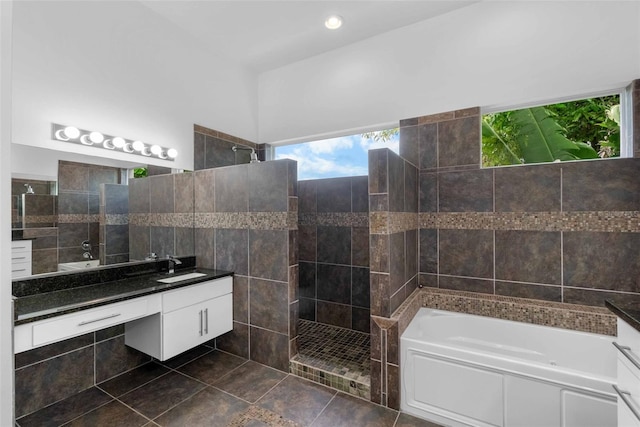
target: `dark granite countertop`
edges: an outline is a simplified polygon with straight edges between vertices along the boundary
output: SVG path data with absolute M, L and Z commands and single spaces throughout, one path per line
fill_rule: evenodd
M 14 280 L 14 324 L 19 325 L 86 309 L 191 285 L 227 276 L 232 276 L 233 272 L 190 267 L 181 269 L 170 275 L 165 271 L 154 271 L 148 267 L 157 265 L 146 263 L 147 268 L 130 271 L 120 272 L 116 269 L 110 269 L 107 274 L 100 270 L 87 272 L 50 275 L 40 278 L 36 277 L 18 282 Z M 157 280 L 194 272 L 204 273 L 204 276 L 167 284 Z
M 640 331 L 640 308 L 637 303 L 631 303 L 627 304 L 613 301 L 609 300 L 605 300 L 605 305 L 610 310 L 616 315 L 638 331 Z

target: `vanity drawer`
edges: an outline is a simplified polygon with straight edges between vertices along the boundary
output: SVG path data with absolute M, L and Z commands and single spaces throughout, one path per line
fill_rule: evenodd
M 227 294 L 232 293 L 233 289 L 233 278 L 231 276 L 205 282 L 171 291 L 166 292 L 162 295 L 163 301 L 163 313 L 167 313 L 175 310 L 189 306 L 214 298 Z
M 11 268 L 11 275 L 12 279 L 14 278 L 18 278 L 32 275 L 31 262 L 27 262 L 29 263 L 12 263 Z
M 29 240 L 20 240 L 16 241 L 12 241 L 11 249 L 13 254 L 22 253 L 28 253 L 30 254 L 32 250 L 32 242 Z
M 121 302 L 60 316 L 49 320 L 44 320 L 17 326 L 14 331 L 15 335 L 15 353 L 20 352 L 83 334 L 119 324 L 145 316 L 160 312 L 160 300 L 159 295 L 150 295 L 150 296 Z

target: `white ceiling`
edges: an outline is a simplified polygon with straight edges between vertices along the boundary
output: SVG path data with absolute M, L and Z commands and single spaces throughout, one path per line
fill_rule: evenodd
M 188 0 L 164 1 L 142 0 L 141 3 L 191 35 L 208 50 L 223 55 L 258 72 L 274 69 L 295 62 L 386 32 L 440 15 L 476 2 L 459 0 L 387 1 L 317 1 L 299 0 L 277 1 L 252 1 Z M 344 23 L 340 29 L 331 31 L 324 28 L 324 21 L 330 14 L 337 14 L 343 17 Z

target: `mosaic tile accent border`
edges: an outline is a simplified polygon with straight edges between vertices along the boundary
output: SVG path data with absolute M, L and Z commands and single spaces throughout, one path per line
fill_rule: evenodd
M 100 216 L 100 224 L 107 225 L 125 225 L 129 224 L 129 214 L 105 214 Z
M 265 408 L 253 405 L 251 405 L 243 412 L 235 416 L 227 426 L 232 427 L 266 426 L 281 427 L 302 427 L 301 425 L 291 420 L 286 419 L 279 415 Z
M 294 375 L 314 382 L 348 394 L 368 400 L 370 400 L 370 386 L 369 384 L 335 374 L 316 368 L 298 360 L 299 355 L 290 361 L 290 373 Z
M 419 216 L 417 213 L 403 212 L 372 212 L 369 214 L 370 230 L 370 234 L 390 234 L 418 229 L 420 223 L 419 220 Z
M 139 226 L 169 227 L 192 228 L 194 223 L 193 214 L 191 213 L 129 213 L 129 224 Z
M 430 213 L 419 213 L 420 229 L 463 229 L 496 230 L 553 231 L 582 231 L 605 232 L 640 232 L 640 211 L 587 211 L 583 212 L 488 212 Z
M 59 217 L 55 215 L 28 215 L 24 217 L 17 216 L 11 220 L 14 222 L 18 222 L 23 221 L 28 224 L 42 224 L 46 223 L 49 224 L 57 222 Z M 75 220 L 71 222 L 76 222 Z
M 311 213 L 299 214 L 298 219 L 300 225 L 338 226 L 345 227 L 369 227 L 369 214 L 365 212 L 357 212 L 353 213 L 323 213 L 313 214 Z
M 402 332 L 420 307 L 424 307 L 484 316 L 573 330 L 615 336 L 617 331 L 616 324 L 616 317 L 606 308 L 519 298 L 431 288 L 424 288 L 416 291 L 394 312 L 390 320 L 399 322 L 399 328 Z
M 194 226 L 198 228 L 246 229 L 273 230 L 297 230 L 298 220 L 296 212 L 223 212 L 219 213 L 196 213 L 194 216 Z
M 100 220 L 100 214 L 57 214 L 57 223 L 87 223 L 94 222 L 98 223 Z

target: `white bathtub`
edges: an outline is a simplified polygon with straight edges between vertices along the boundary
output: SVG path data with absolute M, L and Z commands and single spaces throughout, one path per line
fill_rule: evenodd
M 478 316 L 421 308 L 401 337 L 401 409 L 410 414 L 447 426 L 605 427 L 616 425 L 616 398 L 612 386 L 616 381 L 616 353 L 612 343 L 613 337 Z
M 62 263 L 58 264 L 58 271 L 72 271 L 89 268 L 98 267 L 99 265 L 99 260 L 87 260 L 83 261 L 75 262 Z

